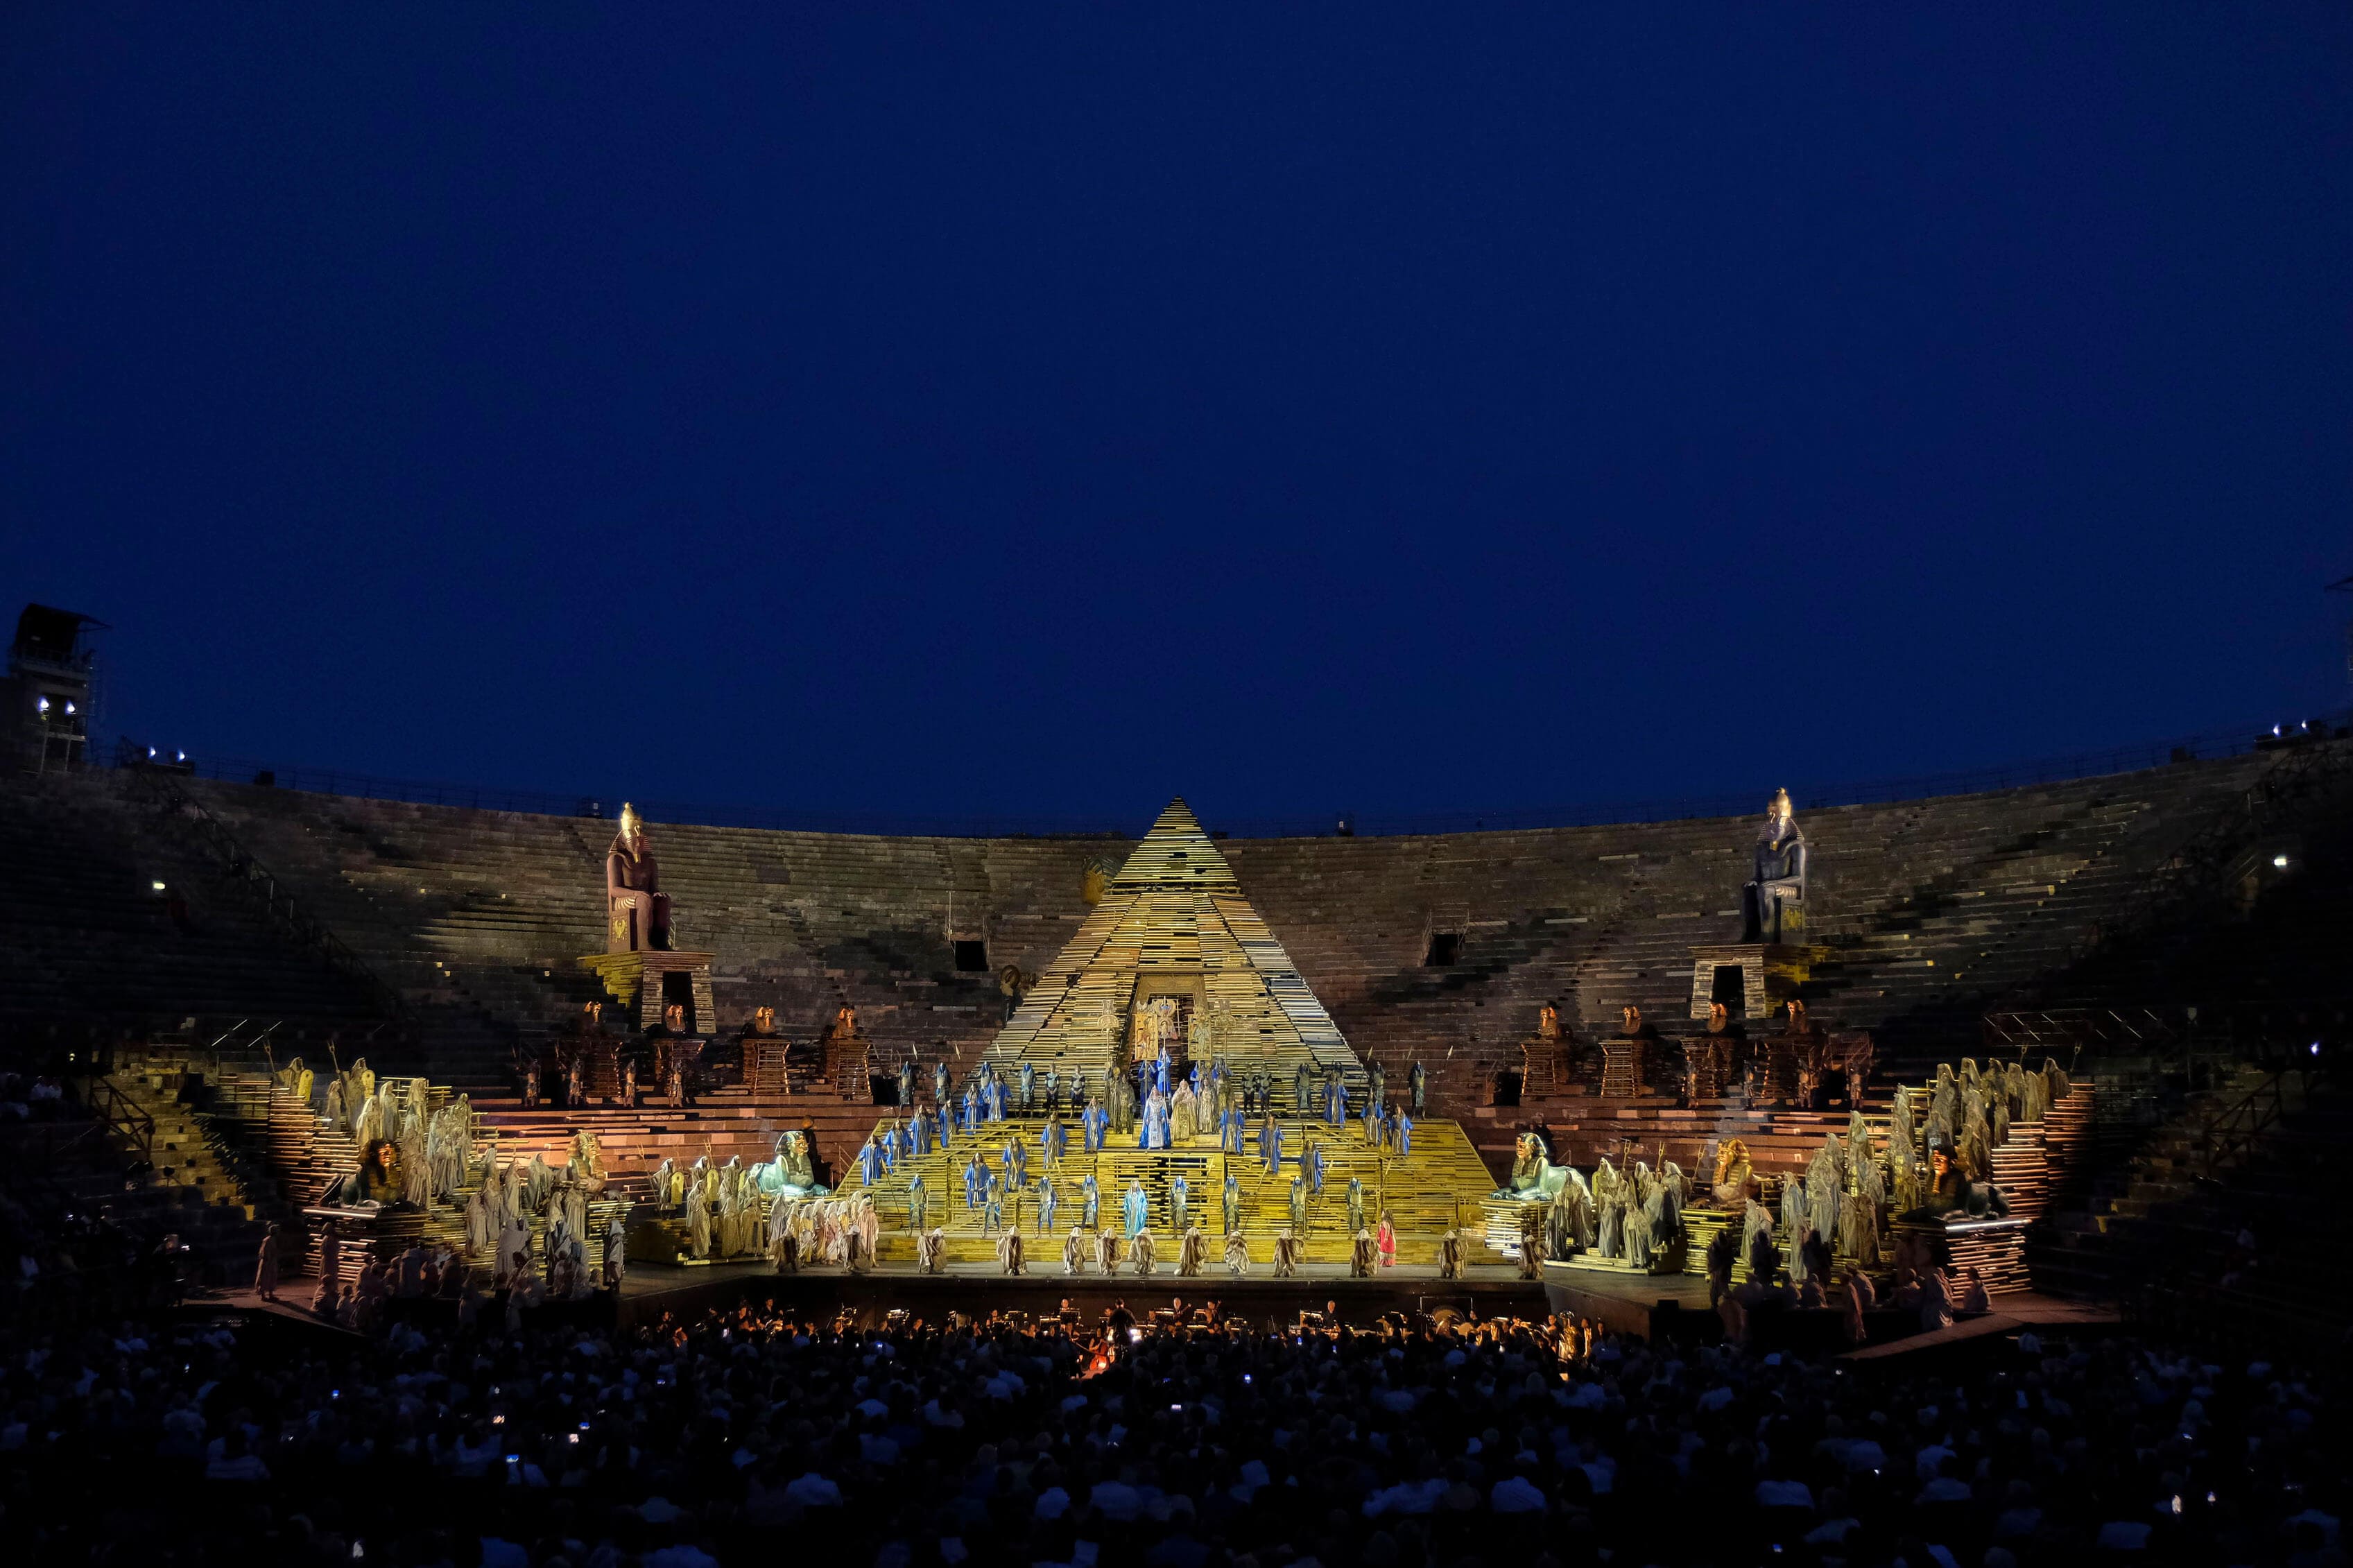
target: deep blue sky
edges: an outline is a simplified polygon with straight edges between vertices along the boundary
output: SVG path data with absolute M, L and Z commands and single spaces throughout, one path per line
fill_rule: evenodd
M 18 5 L 0 8 L 0 595 L 64 604 L 111 621 L 108 730 L 227 754 L 515 785 L 841 811 L 1146 816 L 1173 791 L 1223 816 L 1549 804 L 1963 767 L 2343 704 L 2342 601 L 2320 593 L 2353 559 L 2353 10 L 2342 5 L 1587 8 L 1150 7 L 633 7 L 515 22 L 491 8 Z

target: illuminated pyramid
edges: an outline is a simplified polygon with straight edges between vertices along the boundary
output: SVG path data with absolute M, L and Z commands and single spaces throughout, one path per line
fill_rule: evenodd
M 1041 1072 L 1051 1066 L 1065 1078 L 1082 1069 L 1094 1084 L 1116 1063 L 1126 1061 L 1136 1008 L 1162 997 L 1175 998 L 1186 1020 L 1199 1017 L 1211 1037 L 1208 1054 L 1224 1055 L 1237 1072 L 1271 1074 L 1286 1084 L 1303 1060 L 1317 1073 L 1336 1068 L 1354 1087 L 1362 1081 L 1362 1065 L 1280 944 L 1244 896 L 1226 859 L 1181 798 L 1171 802 L 1109 883 L 1102 900 L 1045 971 L 987 1053 L 1001 1073 L 1029 1060 Z

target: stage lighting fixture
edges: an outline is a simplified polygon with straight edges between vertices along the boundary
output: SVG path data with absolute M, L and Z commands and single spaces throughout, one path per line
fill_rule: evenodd
M 152 880 L 151 885 L 153 891 L 159 893 L 166 891 L 166 884 L 162 880 Z
M 50 702 L 47 695 L 37 697 L 36 708 L 37 712 L 43 714 L 47 713 L 50 708 Z
M 2284 854 L 2274 855 L 2272 862 L 2274 867 L 2280 868 L 2286 868 L 2290 863 L 2289 857 Z
M 78 711 L 78 707 L 73 701 L 68 700 L 65 705 L 65 711 L 68 716 L 75 716 Z

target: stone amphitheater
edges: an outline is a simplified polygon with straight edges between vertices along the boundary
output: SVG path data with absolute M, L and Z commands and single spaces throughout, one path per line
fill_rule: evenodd
M 765 1158 L 780 1131 L 806 1129 L 837 1177 L 875 1124 L 897 1062 L 945 1063 L 960 1083 L 993 1048 L 1010 1064 L 1051 1033 L 1042 1004 L 1144 838 L 887 837 L 653 823 L 680 948 L 708 952 L 715 1016 L 700 1031 L 729 1042 L 765 1007 L 796 1054 L 823 1061 L 829 1025 L 850 1008 L 864 1072 L 799 1074 L 781 1094 L 717 1076 L 688 1108 L 602 1105 L 570 1113 L 521 1103 L 512 1070 L 605 994 L 579 960 L 604 946 L 602 867 L 612 825 L 600 819 L 416 805 L 118 769 L 1 784 L 0 847 L 14 872 L 0 892 L 0 1016 L 20 1033 L 71 1023 L 137 1043 L 119 1078 L 163 1110 L 188 1071 L 214 1074 L 227 1100 L 266 1098 L 267 1061 L 356 1056 L 465 1095 L 509 1148 L 560 1152 L 586 1119 L 627 1181 L 662 1157 Z M 1402 1084 L 1414 1063 L 1427 1072 L 1429 1105 L 1498 1176 L 1529 1127 L 1577 1163 L 1630 1151 L 1691 1162 L 1728 1131 L 1747 1140 L 1762 1169 L 1796 1165 L 1855 1109 L 1883 1114 L 1886 1088 L 1979 1048 L 1989 1015 L 2045 1015 L 2151 1000 L 2163 970 L 2147 948 L 2122 946 L 2185 862 L 2252 854 L 2277 826 L 2248 810 L 2282 771 L 2346 749 L 2340 741 L 1978 794 L 1807 810 L 1809 969 L 1799 991 L 1817 1024 L 1874 1039 L 1879 1078 L 1831 1112 L 1680 1102 L 1672 1084 L 1602 1098 L 1595 1043 L 1634 1005 L 1669 1037 L 1693 1034 L 1694 948 L 1737 941 L 1753 818 L 1702 818 L 1521 831 L 1208 840 L 1330 1038 L 1298 1037 L 1318 1063 Z M 1523 1080 L 1525 1054 L 1545 1006 L 1556 1007 L 1569 1048 L 1557 1080 Z M 190 1184 L 232 1184 L 215 1152 L 164 1149 L 159 1162 Z M 333 1160 L 290 1154 L 310 1175 L 244 1210 L 308 1203 Z M 998 979 L 1008 965 L 1034 988 L 1017 1013 Z

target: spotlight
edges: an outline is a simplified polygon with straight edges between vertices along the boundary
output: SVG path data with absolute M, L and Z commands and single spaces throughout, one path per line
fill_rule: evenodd
M 2272 863 L 2276 868 L 2285 869 L 2290 864 L 2289 857 L 2284 853 L 2274 856 Z
M 154 892 L 161 893 L 166 891 L 166 882 L 158 879 L 150 881 L 152 889 Z
M 185 751 L 175 750 L 174 756 L 175 763 L 185 763 L 187 760 L 187 756 Z
M 151 746 L 146 749 L 146 754 L 149 760 L 154 760 L 158 753 L 154 747 Z
M 65 703 L 65 711 L 68 716 L 75 716 L 78 711 L 77 704 L 69 700 Z
M 36 706 L 37 712 L 46 714 L 49 711 L 51 704 L 49 699 L 44 695 L 37 698 Z

